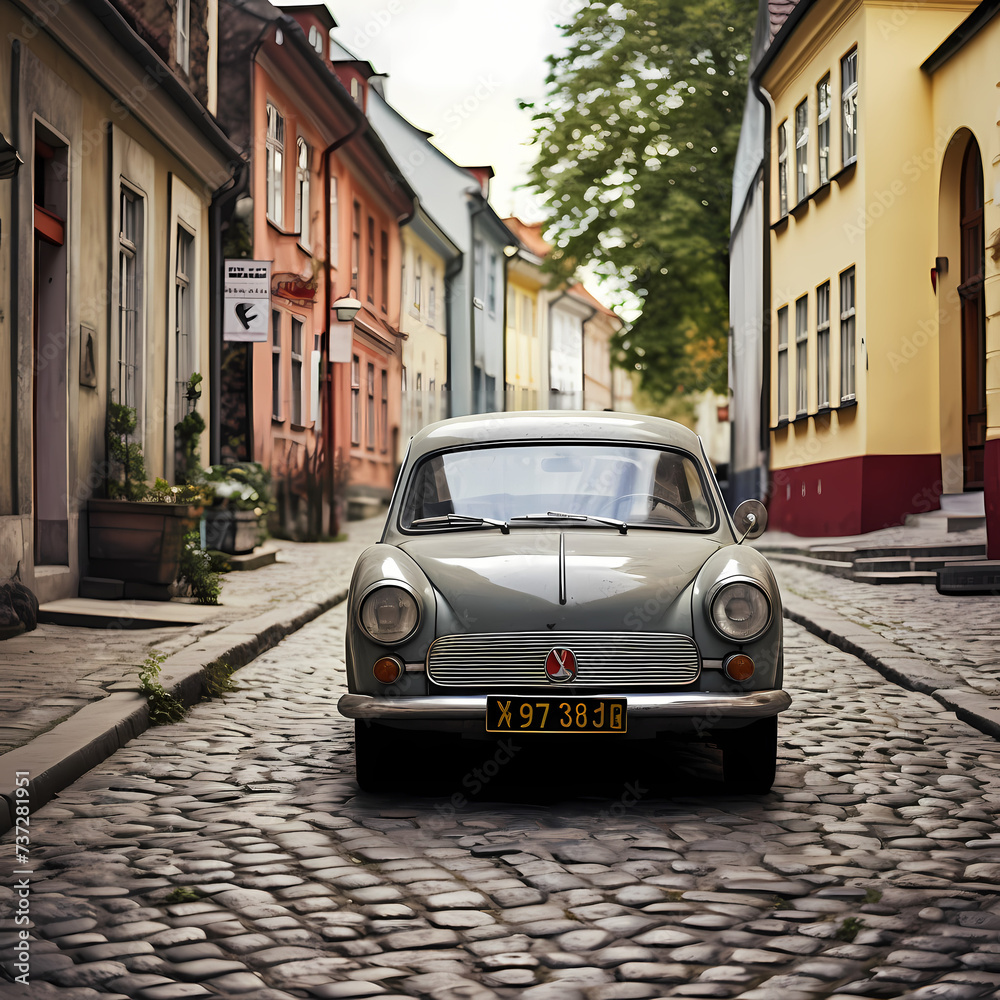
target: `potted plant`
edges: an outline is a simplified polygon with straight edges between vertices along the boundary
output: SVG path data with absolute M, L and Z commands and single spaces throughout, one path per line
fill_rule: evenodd
M 92 498 L 88 505 L 88 532 L 91 575 L 164 588 L 161 596 L 167 596 L 165 590 L 179 575 L 183 535 L 197 527 L 204 501 L 204 492 L 199 486 L 173 486 L 158 478 L 151 489 L 146 483 L 141 444 L 132 439 L 137 423 L 135 409 L 110 401 L 107 420 L 107 439 L 109 463 L 106 499 Z
M 266 516 L 275 507 L 272 495 L 270 474 L 258 462 L 247 462 L 228 465 L 216 465 L 205 471 L 203 485 L 214 501 L 204 512 L 205 532 L 205 548 L 235 554 L 249 553 L 267 535 L 264 526 Z

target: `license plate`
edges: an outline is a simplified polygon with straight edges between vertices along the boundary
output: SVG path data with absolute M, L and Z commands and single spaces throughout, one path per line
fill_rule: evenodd
M 563 699 L 496 696 L 487 696 L 486 731 L 501 733 L 521 732 L 528 733 L 602 733 L 621 734 L 627 731 L 626 699 L 584 698 L 567 698 Z

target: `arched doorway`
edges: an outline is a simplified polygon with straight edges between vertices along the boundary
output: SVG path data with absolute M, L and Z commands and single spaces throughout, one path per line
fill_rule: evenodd
M 985 251 L 984 208 L 984 182 L 982 161 L 978 144 L 973 137 L 966 147 L 961 170 L 960 202 L 961 258 L 960 282 L 958 289 L 961 305 L 963 452 L 964 491 L 983 490 L 985 476 L 986 404 L 986 367 L 984 269 Z

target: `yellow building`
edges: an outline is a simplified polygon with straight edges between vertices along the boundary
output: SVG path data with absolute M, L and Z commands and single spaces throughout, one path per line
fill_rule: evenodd
M 547 323 L 544 308 L 544 291 L 549 277 L 541 272 L 542 261 L 550 249 L 541 236 L 542 224 L 529 225 L 514 217 L 503 219 L 505 225 L 518 239 L 521 248 L 507 261 L 507 294 L 505 340 L 505 410 L 530 410 L 548 407 Z
M 448 347 L 447 273 L 449 266 L 459 255 L 459 250 L 421 206 L 416 215 L 401 231 L 403 247 L 403 267 L 400 330 L 404 337 L 402 352 L 402 429 L 397 460 L 401 460 L 411 436 L 424 425 L 449 416 L 447 377 L 448 369 Z
M 907 514 L 938 508 L 941 494 L 981 491 L 985 484 L 986 372 L 989 363 L 992 387 L 999 388 L 996 332 L 987 345 L 982 305 L 984 236 L 1000 226 L 992 199 L 997 152 L 996 93 L 1000 26 L 993 18 L 999 5 L 943 0 L 922 4 L 840 0 L 799 0 L 753 73 L 770 108 L 768 168 L 770 281 L 765 290 L 771 333 L 765 355 L 769 377 L 772 493 L 769 513 L 773 526 L 809 535 L 850 534 L 900 523 Z M 996 263 L 988 258 L 986 273 L 987 314 L 997 314 Z M 992 393 L 991 434 L 1000 438 L 1000 394 Z M 984 189 L 981 164 L 990 171 Z

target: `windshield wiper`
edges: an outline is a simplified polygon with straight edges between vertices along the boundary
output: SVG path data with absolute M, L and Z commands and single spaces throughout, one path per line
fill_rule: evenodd
M 472 527 L 486 525 L 500 528 L 503 534 L 509 534 L 510 528 L 508 522 L 486 517 L 472 516 L 451 513 L 411 521 L 411 527 L 419 527 L 439 525 L 448 525 L 462 527 Z
M 594 515 L 549 511 L 543 514 L 539 513 L 523 515 L 512 517 L 511 521 L 525 520 L 542 521 L 572 520 L 577 521 L 594 521 L 609 526 L 617 528 L 621 534 L 626 534 L 628 529 L 628 522 Z

